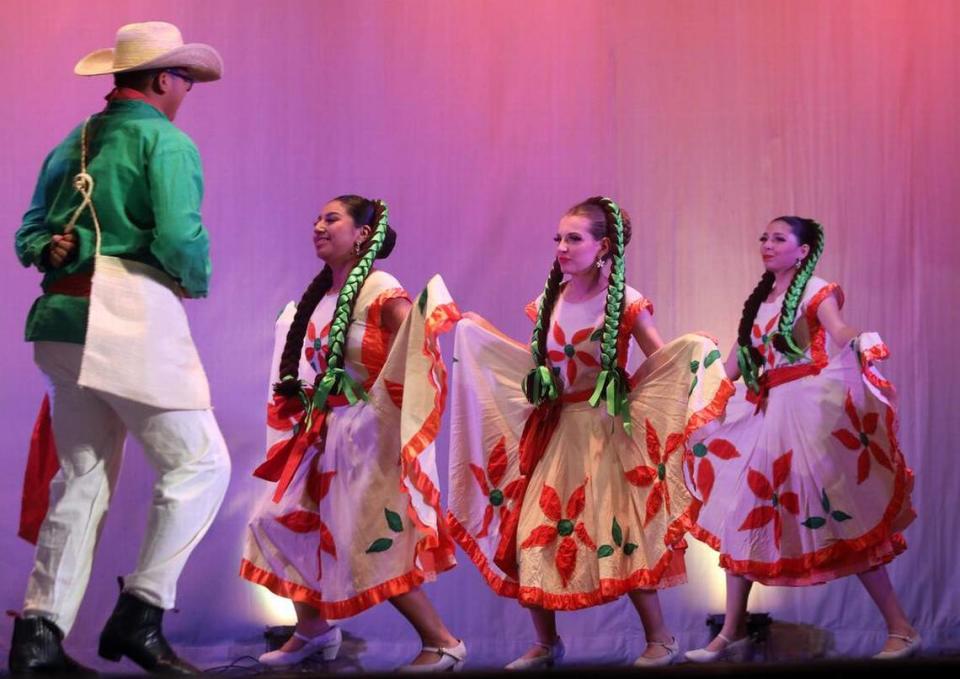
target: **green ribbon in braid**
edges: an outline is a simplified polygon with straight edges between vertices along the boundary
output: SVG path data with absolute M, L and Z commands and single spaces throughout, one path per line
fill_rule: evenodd
M 759 394 L 759 368 L 755 362 L 748 346 L 738 345 L 737 359 L 739 368 L 744 381 L 748 388 L 754 392 Z
M 782 352 L 791 363 L 804 358 L 804 351 L 797 343 L 793 335 L 793 328 L 799 306 L 806 286 L 813 273 L 824 248 L 824 231 L 818 222 L 812 222 L 818 233 L 817 242 L 801 264 L 786 293 L 778 326 L 778 331 L 783 340 Z
M 307 418 L 308 430 L 314 413 L 323 411 L 330 395 L 344 395 L 351 406 L 361 400 L 367 400 L 368 396 L 362 386 L 351 377 L 344 367 L 344 355 L 346 347 L 347 333 L 352 320 L 352 314 L 356 299 L 386 238 L 388 222 L 388 210 L 385 202 L 379 199 L 380 215 L 365 252 L 348 276 L 339 294 L 330 329 L 326 371 L 321 375 L 317 375 L 313 397 L 309 404 Z
M 620 416 L 623 420 L 624 428 L 629 435 L 632 430 L 628 400 L 629 387 L 627 375 L 618 365 L 617 354 L 620 326 L 625 303 L 625 271 L 623 222 L 620 208 L 617 203 L 608 198 L 602 198 L 599 203 L 613 220 L 614 226 L 613 246 L 611 255 L 612 267 L 607 291 L 604 319 L 601 338 L 601 371 L 598 376 L 595 389 L 589 400 L 591 407 L 597 407 L 602 400 L 606 403 L 607 411 L 613 417 Z
M 541 303 L 531 340 L 531 353 L 536 367 L 531 370 L 524 379 L 521 384 L 523 392 L 529 402 L 535 406 L 539 406 L 545 402 L 557 399 L 560 391 L 554 374 L 546 364 L 546 358 L 541 350 L 546 329 L 543 308 L 543 304 Z M 543 300 L 549 294 L 553 273 L 551 272 L 544 289 Z

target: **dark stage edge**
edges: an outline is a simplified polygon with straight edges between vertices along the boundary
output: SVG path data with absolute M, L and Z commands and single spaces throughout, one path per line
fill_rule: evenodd
M 457 675 L 464 677 L 539 677 L 544 676 L 560 678 L 587 677 L 594 679 L 612 678 L 617 676 L 674 677 L 690 678 L 701 677 L 867 677 L 876 678 L 892 676 L 902 679 L 911 679 L 915 676 L 960 676 L 960 655 L 889 661 L 833 659 L 809 661 L 801 663 L 729 663 L 725 662 L 701 664 L 679 663 L 663 668 L 637 668 L 630 666 L 583 665 L 579 666 L 567 665 L 557 669 L 535 672 L 511 672 L 495 669 L 465 669 Z M 210 669 L 197 676 L 219 676 L 230 677 L 263 676 L 274 678 L 293 677 L 359 676 L 370 677 L 425 676 L 429 673 L 365 672 L 350 668 L 327 668 L 321 663 L 305 663 L 297 667 L 284 670 L 269 670 L 251 666 L 236 665 Z M 105 673 L 101 677 L 145 677 L 143 673 Z M 12 676 L 7 672 L 1 672 L 0 676 Z

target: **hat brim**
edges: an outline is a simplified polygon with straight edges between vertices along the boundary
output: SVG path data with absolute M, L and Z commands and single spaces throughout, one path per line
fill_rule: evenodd
M 75 74 L 83 76 L 91 76 L 165 68 L 180 68 L 186 70 L 197 82 L 209 82 L 221 79 L 223 67 L 222 60 L 218 52 L 211 46 L 200 43 L 189 43 L 181 46 L 147 61 L 118 68 L 114 66 L 114 48 L 108 48 L 95 51 L 87 55 L 77 63 L 74 69 Z

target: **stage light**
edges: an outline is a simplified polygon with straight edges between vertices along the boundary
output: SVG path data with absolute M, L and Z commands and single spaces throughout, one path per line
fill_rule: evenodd
M 296 616 L 292 601 L 275 595 L 265 588 L 257 587 L 254 591 L 257 607 L 261 613 L 261 618 L 270 626 L 295 624 Z

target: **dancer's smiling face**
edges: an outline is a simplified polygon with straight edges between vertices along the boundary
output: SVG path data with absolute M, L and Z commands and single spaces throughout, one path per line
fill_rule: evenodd
M 370 225 L 358 225 L 348 210 L 346 205 L 339 201 L 335 200 L 324 205 L 314 224 L 313 240 L 317 256 L 328 264 L 333 265 L 356 259 L 355 243 L 363 243 L 370 235 Z
M 774 273 L 780 273 L 796 266 L 797 262 L 805 257 L 810 249 L 809 245 L 801 244 L 788 223 L 780 220 L 775 220 L 768 225 L 760 237 L 760 253 L 766 269 Z
M 610 240 L 605 236 L 598 239 L 593 233 L 591 220 L 584 216 L 567 214 L 561 219 L 554 239 L 556 243 L 556 257 L 564 274 L 575 275 L 585 274 L 595 267 L 598 259 L 605 256 L 609 252 Z

